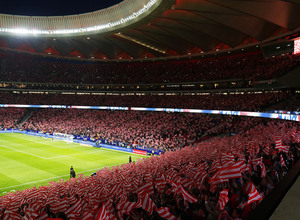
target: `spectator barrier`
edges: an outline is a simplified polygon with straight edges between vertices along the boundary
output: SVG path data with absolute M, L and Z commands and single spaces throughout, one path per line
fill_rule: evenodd
M 129 110 L 134 111 L 147 111 L 162 112 L 191 113 L 214 114 L 226 115 L 241 116 L 245 116 L 258 117 L 276 119 L 281 119 L 295 121 L 300 121 L 300 115 L 293 114 L 279 113 L 252 112 L 244 111 L 219 110 L 210 110 L 196 109 L 162 108 L 155 108 L 133 107 L 119 107 L 97 106 L 77 106 L 55 105 L 32 105 L 4 104 L 0 104 L 0 108 L 3 107 L 26 108 L 58 108 L 63 109 L 67 108 L 72 109 L 74 108 L 79 109 L 88 109 L 111 110 L 120 110 L 125 111 Z

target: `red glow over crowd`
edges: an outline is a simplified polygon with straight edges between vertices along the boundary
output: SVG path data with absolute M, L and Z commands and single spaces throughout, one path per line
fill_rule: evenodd
M 1 219 L 46 219 L 50 218 L 69 219 L 158 219 L 162 218 L 171 219 L 245 219 L 249 214 L 288 172 L 299 157 L 299 147 L 300 135 L 297 123 L 287 122 L 271 121 L 262 123 L 258 122 L 252 128 L 230 137 L 218 137 L 209 141 L 203 142 L 193 147 L 187 147 L 177 151 L 166 153 L 159 157 L 152 157 L 110 169 L 106 168 L 98 171 L 96 175 L 89 177 L 72 178 L 68 181 L 52 182 L 49 185 L 9 194 L 0 197 Z
M 80 176 L 66 181 L 52 182 L 48 185 L 7 194 L 0 197 L 0 219 L 34 219 L 38 220 L 55 219 L 83 220 L 106 219 L 180 219 L 219 220 L 246 219 L 255 208 L 277 185 L 300 158 L 300 126 L 294 122 L 245 117 L 178 113 L 86 110 L 72 109 L 44 109 L 0 108 L 0 129 L 18 128 L 37 131 L 65 133 L 105 140 L 109 143 L 120 142 L 132 147 L 137 145 L 162 150 L 164 154 L 97 171 L 93 176 Z M 86 61 L 64 60 L 47 57 L 38 57 L 22 53 L 2 52 L 0 58 L 0 81 L 93 84 L 196 82 L 230 79 L 246 79 L 250 81 L 276 79 L 299 65 L 298 56 L 288 55 L 266 59 L 258 52 L 230 56 L 198 59 L 138 62 L 105 62 L 101 63 Z M 262 111 L 281 107 L 287 110 L 299 110 L 300 98 L 290 91 L 273 92 L 233 94 L 171 95 L 93 95 L 16 93 L 4 92 L 0 94 L 0 104 L 60 105 L 143 107 Z

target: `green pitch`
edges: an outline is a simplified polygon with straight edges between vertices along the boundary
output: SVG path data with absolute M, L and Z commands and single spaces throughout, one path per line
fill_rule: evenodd
M 0 134 L 0 196 L 5 194 L 8 192 L 47 184 L 51 181 L 57 181 L 60 179 L 68 179 L 70 167 L 72 165 L 77 174 L 82 174 L 86 176 L 90 176 L 94 172 L 106 166 L 110 167 L 122 164 L 128 162 L 130 155 L 134 161 L 145 156 L 99 148 L 90 147 L 77 144 L 31 136 L 23 134 L 13 133 L 7 134 Z

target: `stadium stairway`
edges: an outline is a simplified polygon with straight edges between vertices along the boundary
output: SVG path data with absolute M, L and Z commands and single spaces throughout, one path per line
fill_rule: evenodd
M 34 109 L 28 108 L 25 113 L 23 117 L 21 118 L 20 119 L 17 123 L 17 124 L 21 124 L 27 121 L 31 116 L 34 111 Z

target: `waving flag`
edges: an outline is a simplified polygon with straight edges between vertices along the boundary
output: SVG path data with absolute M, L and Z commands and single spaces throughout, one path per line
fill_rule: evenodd
M 218 202 L 219 208 L 219 210 L 223 210 L 226 204 L 229 200 L 228 195 L 229 190 L 228 189 L 224 189 L 223 192 L 222 190 L 219 196 L 219 200 Z
M 265 148 L 264 146 L 263 152 L 264 154 L 269 155 L 270 149 L 269 145 L 268 147 L 267 145 Z
M 82 210 L 81 199 L 78 199 L 75 204 L 72 205 L 66 212 L 66 214 L 67 216 L 72 215 L 78 215 L 78 216 L 80 215 Z
M 250 183 L 250 193 L 248 195 L 249 199 L 248 197 L 248 201 L 247 204 L 250 204 L 256 201 L 258 201 L 262 200 L 262 198 L 258 192 L 254 184 L 252 183 Z
M 90 211 L 88 212 L 83 213 L 82 218 L 82 220 L 94 220 L 94 216 L 92 212 Z
M 296 129 L 295 128 L 291 130 L 291 135 L 294 139 L 296 135 Z
M 223 167 L 229 166 L 233 164 L 234 162 L 234 156 L 231 154 L 222 154 L 221 157 L 221 162 Z
M 182 185 L 180 185 L 180 187 L 182 194 L 183 198 L 190 203 L 195 203 L 199 200 L 193 196 L 187 191 L 184 189 Z
M 203 185 L 203 184 L 205 180 L 208 176 L 206 172 L 200 172 L 196 173 L 196 175 L 194 176 L 194 180 L 198 182 L 199 183 L 201 184 L 199 185 Z
M 102 205 L 102 206 L 96 218 L 96 220 L 105 220 L 109 219 L 109 214 L 107 210 L 106 209 L 105 205 Z
M 276 140 L 275 149 L 276 149 L 280 150 L 282 147 L 282 141 L 283 140 L 280 139 Z
M 286 167 L 285 161 L 284 160 L 281 154 L 280 157 L 281 167 Z
M 167 183 L 168 182 L 164 180 L 160 180 L 155 182 L 155 187 L 158 193 L 162 193 L 164 190 Z
M 288 146 L 284 145 L 283 147 L 282 145 L 281 151 L 285 153 L 288 153 L 290 146 Z
M 143 209 L 148 212 L 149 212 L 149 215 L 151 215 L 153 211 L 153 210 L 156 206 L 150 197 L 149 194 L 145 193 L 147 194 L 138 194 L 138 204 L 137 202 L 136 207 L 139 207 Z
M 31 208 L 25 208 L 24 212 L 25 216 L 22 218 L 25 220 L 37 219 L 36 218 L 38 215 L 37 211 L 36 211 Z
M 171 180 L 168 180 L 171 186 L 172 186 L 172 190 L 175 194 L 180 195 L 182 194 L 180 193 L 182 193 L 180 188 L 180 184 L 175 182 Z
M 155 210 L 159 215 L 161 217 L 168 220 L 176 220 L 176 217 L 170 213 L 170 209 L 166 207 L 162 207 L 158 209 L 155 209 Z
M 118 204 L 117 209 L 123 213 L 128 214 L 132 211 L 131 210 L 135 208 L 136 207 L 136 203 L 134 202 L 124 201 L 126 202 L 122 202 Z
M 144 193 L 148 193 L 146 194 L 152 195 L 154 194 L 153 185 L 153 184 L 149 182 L 145 184 L 137 189 L 137 192 L 138 194 L 143 192 Z
M 224 180 L 226 180 L 234 178 L 238 178 L 242 177 L 241 170 L 242 169 L 244 169 L 243 162 L 241 161 L 239 162 L 237 162 L 228 167 L 227 167 L 220 171 L 219 178 L 219 179 Z
M 259 165 L 261 168 L 261 176 L 262 178 L 266 176 L 266 168 L 263 162 L 261 161 L 262 162 L 258 162 L 257 165 Z

